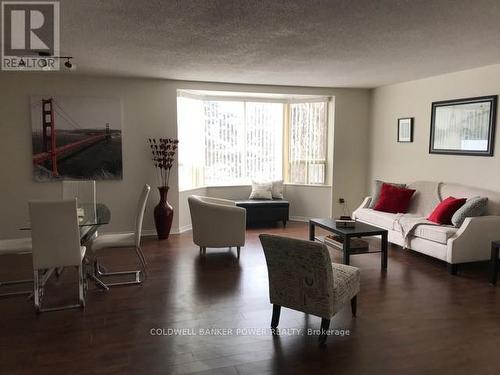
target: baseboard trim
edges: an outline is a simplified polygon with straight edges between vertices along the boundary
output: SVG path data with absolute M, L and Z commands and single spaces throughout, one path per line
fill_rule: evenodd
M 312 217 L 296 216 L 291 216 L 290 219 L 290 221 L 307 222 L 309 222 L 310 219 L 312 219 Z
M 190 224 L 186 225 L 179 228 L 172 228 L 170 233 L 173 234 L 180 234 L 188 231 L 192 229 L 192 225 Z M 156 236 L 157 234 L 155 229 L 148 229 L 142 231 L 142 237 L 147 237 Z M 125 233 L 131 233 L 129 232 L 122 232 Z
M 177 232 L 178 234 L 186 232 L 192 230 L 192 225 L 190 224 L 188 225 L 182 226 L 178 228 Z
M 147 229 L 149 230 L 143 230 L 142 233 L 142 237 L 148 237 L 155 236 L 157 235 L 156 230 L 152 229 Z

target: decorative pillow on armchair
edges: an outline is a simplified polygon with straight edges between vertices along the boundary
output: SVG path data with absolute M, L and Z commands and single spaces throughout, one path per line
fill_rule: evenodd
M 383 183 L 381 189 L 380 196 L 374 208 L 372 209 L 379 211 L 391 213 L 406 213 L 411 199 L 416 190 L 404 188 L 400 188 L 389 184 Z
M 257 182 L 253 181 L 252 184 L 252 190 L 249 199 L 255 199 L 272 200 L 273 197 L 272 192 L 272 182 Z

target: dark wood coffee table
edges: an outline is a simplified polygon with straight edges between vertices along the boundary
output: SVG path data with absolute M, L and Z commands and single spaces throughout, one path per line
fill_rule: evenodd
M 343 238 L 343 263 L 349 266 L 351 254 L 352 255 L 374 253 L 381 253 L 381 266 L 382 270 L 387 270 L 388 236 L 388 231 L 371 225 L 356 221 L 354 228 L 341 228 L 336 226 L 335 219 L 324 218 L 326 219 L 318 218 L 309 220 L 309 240 L 313 241 L 316 240 L 324 243 L 324 237 L 317 237 L 315 234 L 315 227 L 317 226 Z M 350 242 L 351 238 L 356 238 L 372 236 L 377 236 L 379 235 L 382 237 L 381 242 L 381 250 L 379 251 L 361 250 L 350 250 Z

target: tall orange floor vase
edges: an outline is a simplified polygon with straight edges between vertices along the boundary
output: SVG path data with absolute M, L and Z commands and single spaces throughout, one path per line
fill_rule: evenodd
M 174 215 L 174 209 L 170 204 L 167 199 L 169 188 L 168 186 L 162 186 L 158 188 L 160 196 L 160 200 L 154 209 L 154 218 L 158 239 L 163 240 L 168 238 L 170 234 L 173 219 Z

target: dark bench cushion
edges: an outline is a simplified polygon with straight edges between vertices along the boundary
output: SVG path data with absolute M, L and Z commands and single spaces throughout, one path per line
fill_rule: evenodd
M 246 208 L 247 207 L 289 207 L 289 202 L 285 200 L 280 199 L 277 199 L 273 200 L 246 200 L 236 201 L 237 206 Z
M 273 200 L 248 200 L 236 201 L 236 206 L 245 208 L 247 213 L 247 224 L 251 225 L 271 222 L 282 221 L 284 226 L 289 218 L 289 202 L 281 199 L 277 199 Z

